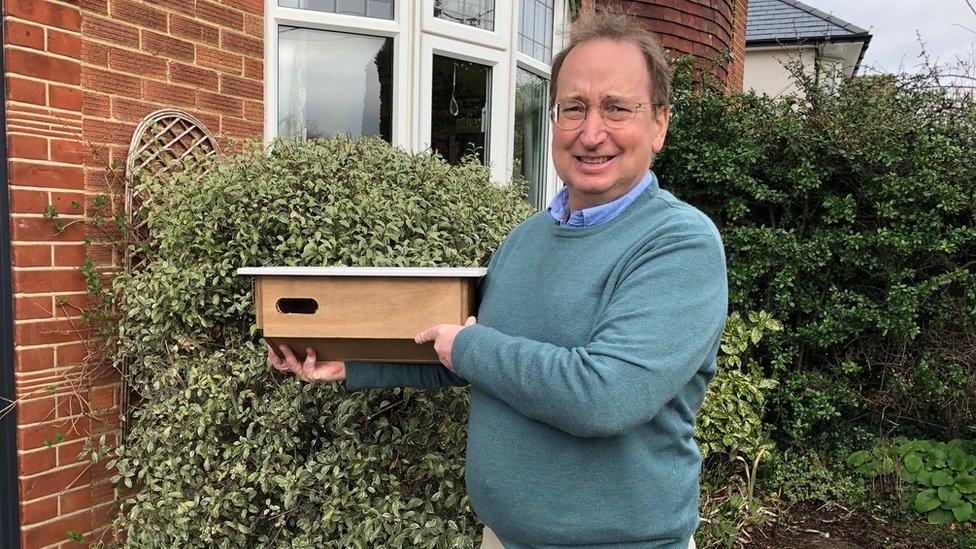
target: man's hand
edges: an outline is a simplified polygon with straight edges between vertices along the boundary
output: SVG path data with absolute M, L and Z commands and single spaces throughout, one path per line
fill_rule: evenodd
M 303 364 L 298 361 L 290 347 L 280 344 L 279 348 L 284 356 L 284 360 L 278 357 L 270 347 L 268 351 L 268 359 L 277 370 L 285 372 L 292 372 L 304 381 L 312 383 L 321 382 L 332 382 L 346 379 L 345 363 L 340 361 L 334 361 L 316 362 L 315 350 L 311 348 L 306 349 L 307 357 Z
M 415 336 L 415 342 L 419 344 L 430 341 L 434 341 L 434 348 L 442 364 L 447 368 L 453 372 L 451 360 L 451 354 L 454 340 L 457 334 L 466 327 L 476 324 L 476 317 L 470 315 L 463 326 L 459 325 L 444 324 L 438 325 L 421 332 Z

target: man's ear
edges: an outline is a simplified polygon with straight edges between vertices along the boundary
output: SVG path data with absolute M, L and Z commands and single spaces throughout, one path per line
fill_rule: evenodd
M 668 105 L 662 105 L 653 107 L 654 127 L 654 134 L 652 137 L 652 150 L 656 153 L 660 151 L 664 143 L 670 118 L 670 110 Z

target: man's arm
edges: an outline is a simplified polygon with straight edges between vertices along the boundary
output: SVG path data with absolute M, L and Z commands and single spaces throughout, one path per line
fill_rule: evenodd
M 727 278 L 721 242 L 713 235 L 696 235 L 668 240 L 643 254 L 629 266 L 605 311 L 596 324 L 589 343 L 580 347 L 568 348 L 508 335 L 483 325 L 469 326 L 458 333 L 451 350 L 454 371 L 473 385 L 512 406 L 522 414 L 578 436 L 614 436 L 652 419 L 667 402 L 672 401 L 703 365 L 713 359 L 727 316 Z
M 448 386 L 465 386 L 469 383 L 439 364 L 364 363 L 351 362 L 346 364 L 346 385 L 351 389 L 385 388 L 394 387 L 413 387 L 430 390 Z

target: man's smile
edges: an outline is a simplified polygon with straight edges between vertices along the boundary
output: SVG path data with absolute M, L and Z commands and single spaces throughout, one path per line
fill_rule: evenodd
M 604 164 L 615 158 L 615 155 L 610 155 L 606 156 L 576 156 L 575 158 L 582 163 L 586 164 L 595 165 L 599 165 Z

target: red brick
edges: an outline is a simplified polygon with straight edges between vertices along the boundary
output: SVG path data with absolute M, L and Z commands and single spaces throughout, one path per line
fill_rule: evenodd
M 82 106 L 82 93 L 81 88 L 60 86 L 53 84 L 49 84 L 49 92 L 50 106 L 54 108 L 77 111 L 81 112 Z
M 16 213 L 45 213 L 48 203 L 48 197 L 46 192 L 40 191 L 14 188 L 10 192 L 10 211 Z M 22 267 L 28 265 L 18 265 Z
M 51 318 L 53 315 L 53 298 L 49 296 L 18 296 L 14 298 L 14 319 L 19 320 L 45 318 Z
M 44 28 L 24 22 L 13 20 L 6 20 L 5 25 L 4 34 L 7 44 L 12 45 L 16 45 L 40 50 L 44 50 Z
M 264 19 L 263 15 L 259 16 L 250 14 L 245 14 L 245 33 L 249 35 L 263 40 L 264 34 Z
M 78 291 L 86 291 L 87 287 L 79 269 L 70 268 L 64 269 L 37 271 L 15 271 L 13 275 L 13 285 L 15 293 L 39 293 L 49 291 L 63 292 Z
M 127 72 L 136 75 L 160 79 L 165 79 L 166 75 L 167 60 L 154 56 L 117 48 L 110 48 L 109 55 L 109 67 L 117 71 Z
M 178 13 L 193 14 L 195 6 L 195 0 L 146 0 L 149 4 L 153 4 L 163 6 Z M 174 14 L 170 13 L 172 17 Z
M 88 357 L 88 351 L 86 345 L 82 342 L 75 342 L 57 346 L 56 349 L 57 356 L 56 361 L 56 365 L 60 367 L 72 364 L 79 364 L 85 362 Z
M 52 496 L 50 497 L 25 503 L 21 502 L 21 515 L 20 520 L 22 525 L 29 525 L 45 521 L 58 516 L 58 496 Z
M 8 76 L 6 80 L 7 94 L 7 98 L 13 101 L 29 103 L 37 105 L 46 105 L 46 95 L 45 84 L 41 82 Z
M 167 14 L 161 10 L 151 7 L 147 5 L 126 0 L 113 0 L 111 4 L 111 14 L 114 19 L 133 23 L 139 26 L 155 29 L 163 32 L 167 32 Z
M 56 419 L 56 398 L 53 396 L 19 401 L 17 405 L 17 418 L 18 424 L 24 425 L 52 420 Z M 46 350 L 53 355 L 52 348 L 47 348 Z M 45 349 L 31 349 L 27 351 L 43 350 Z M 46 367 L 49 368 L 53 366 L 53 364 Z
M 61 542 L 67 541 L 66 532 L 70 530 L 79 533 L 86 533 L 91 529 L 92 521 L 92 514 L 87 512 L 81 512 L 76 514 L 61 518 L 35 526 L 22 526 L 21 541 L 23 547 L 43 547 Z M 91 541 L 87 537 L 85 541 Z
M 87 153 L 87 149 L 83 143 L 75 140 L 52 139 L 50 143 L 51 161 L 76 164 L 82 164 Z M 70 213 L 65 210 L 60 210 L 66 213 Z
M 194 44 L 190 42 L 147 30 L 141 30 L 141 50 L 149 53 L 155 55 L 187 61 L 192 61 L 194 57 Z
M 89 40 L 85 40 L 82 45 L 81 56 L 81 60 L 85 63 L 102 67 L 108 67 L 109 57 L 109 51 L 111 47 L 104 44 L 96 43 Z
M 245 119 L 252 121 L 264 121 L 264 107 L 262 102 L 256 101 L 245 101 L 244 115 Z
M 145 81 L 143 88 L 143 98 L 149 100 L 164 103 L 169 103 L 175 106 L 182 107 L 188 107 L 196 105 L 196 90 L 188 87 L 152 81 Z
M 206 113 L 198 111 L 191 111 L 190 113 L 202 124 L 213 133 L 218 133 L 220 128 L 220 116 L 210 113 Z
M 106 18 L 94 16 L 86 14 L 83 24 L 82 35 L 87 39 L 95 39 L 118 45 L 123 45 L 135 48 L 139 48 L 139 28 Z
M 56 467 L 57 463 L 56 458 L 57 454 L 55 448 L 46 448 L 44 449 L 26 453 L 19 455 L 19 475 L 26 476 L 36 474 Z
M 243 56 L 200 45 L 197 49 L 196 62 L 198 65 L 238 75 L 242 75 L 243 65 Z
M 54 312 L 55 318 L 59 318 L 76 317 L 82 314 L 89 306 L 89 298 L 87 294 L 59 295 L 55 297 L 55 307 Z
M 84 189 L 83 173 L 81 167 L 67 166 L 57 166 L 33 163 L 9 161 L 9 172 L 10 184 L 27 186 L 56 187 L 70 189 Z
M 50 203 L 53 204 L 62 215 L 82 215 L 84 212 L 84 204 L 86 197 L 85 193 L 77 192 L 60 192 L 56 191 L 51 193 Z
M 103 143 L 128 142 L 136 125 L 131 123 L 125 123 L 86 119 L 83 122 L 83 134 L 85 138 L 95 142 Z M 150 82 L 146 82 L 147 87 Z
M 108 0 L 80 0 L 80 6 L 82 10 L 96 12 L 102 14 L 108 14 Z
M 6 49 L 5 53 L 6 59 L 6 69 L 8 73 L 21 74 L 45 80 L 74 84 L 78 84 L 80 80 L 80 64 L 76 61 L 71 61 L 28 50 Z
M 77 59 L 81 58 L 81 40 L 78 34 L 72 34 L 52 29 L 47 29 L 47 50 L 52 53 L 63 55 Z
M 153 104 L 121 98 L 112 98 L 112 117 L 121 120 L 138 122 L 148 114 L 158 109 L 158 106 Z
M 86 70 L 84 75 L 83 86 L 86 90 L 91 90 L 114 94 L 124 95 L 132 97 L 139 97 L 141 93 L 141 78 L 131 75 L 109 70 L 104 70 L 91 67 Z
M 109 118 L 111 113 L 110 106 L 110 96 L 94 92 L 86 91 L 83 94 L 83 100 L 82 113 L 87 116 L 102 118 Z
M 70 394 L 67 392 L 58 395 L 57 417 L 60 418 L 68 425 L 78 416 L 88 411 L 86 404 L 89 390 L 84 389 L 78 394 Z
M 255 138 L 261 138 L 263 134 L 263 124 L 258 122 L 252 122 L 244 120 L 240 120 L 228 117 L 223 117 L 221 121 L 221 131 L 224 135 L 233 137 L 244 138 L 250 137 Z
M 173 82 L 189 84 L 216 91 L 218 87 L 218 77 L 216 72 L 214 71 L 180 63 L 173 61 L 170 66 L 170 80 Z
M 6 15 L 28 20 L 50 26 L 76 31 L 81 30 L 81 18 L 79 8 L 75 6 L 68 6 L 44 0 L 7 0 L 4 4 Z
M 69 514 L 84 509 L 90 508 L 92 503 L 92 491 L 90 486 L 86 486 L 79 489 L 67 492 L 59 496 L 61 514 Z M 59 455 L 62 449 L 59 448 Z M 77 459 L 77 454 L 74 455 Z
M 116 501 L 115 493 L 115 489 L 109 481 L 105 483 L 96 483 L 91 486 L 91 493 L 92 503 L 96 504 Z M 106 443 L 110 445 L 115 443 L 111 442 L 112 437 L 108 436 L 106 438 Z
M 196 13 L 197 17 L 220 25 L 234 28 L 239 30 L 243 30 L 244 24 L 244 17 L 242 12 L 216 4 L 207 0 L 197 0 L 196 5 Z
M 211 93 L 204 91 L 198 91 L 198 107 L 214 110 L 226 115 L 230 115 L 238 117 L 243 117 L 243 100 L 238 98 L 229 97 L 224 95 Z
M 16 134 L 8 134 L 8 138 L 7 143 L 9 156 L 13 158 L 19 158 L 41 160 L 48 160 L 48 140 L 44 138 L 30 135 Z
M 223 0 L 223 4 L 243 11 L 250 14 L 261 15 L 264 13 L 264 0 Z
M 12 264 L 16 267 L 28 267 L 47 266 L 51 265 L 51 245 L 34 245 L 16 244 L 12 246 Z
M 175 36 L 192 40 L 213 44 L 218 43 L 219 37 L 219 32 L 217 28 L 205 23 L 175 14 L 170 14 L 170 33 Z
M 92 410 L 103 410 L 111 408 L 115 406 L 115 386 L 106 386 L 94 388 L 90 391 L 89 398 L 89 403 Z
M 264 53 L 263 42 L 259 39 L 253 38 L 246 35 L 224 30 L 221 33 L 220 47 L 226 50 L 244 54 L 254 57 L 262 57 Z
M 79 460 L 78 455 L 84 450 L 85 440 L 80 440 L 58 446 L 56 450 L 58 466 L 64 466 L 76 464 L 85 459 Z M 62 515 L 78 509 L 74 509 L 69 511 L 62 510 Z
M 64 223 L 63 231 L 55 231 L 56 221 L 43 218 L 30 218 L 16 217 L 11 224 L 13 240 L 34 241 L 80 241 L 84 238 L 85 230 L 81 223 Z
M 65 265 L 74 266 L 81 265 L 84 261 L 86 249 L 84 245 L 56 245 L 54 248 L 54 261 L 55 265 Z
M 260 60 L 249 58 L 244 58 L 244 77 L 262 81 L 264 80 L 264 63 Z
M 18 440 L 18 450 L 29 450 L 57 444 L 61 442 L 78 440 L 87 436 L 90 422 L 86 416 L 72 419 L 63 419 L 26 426 L 18 426 L 17 436 Z M 26 500 L 47 495 L 49 493 L 33 494 L 27 494 L 22 491 L 21 498 Z
M 220 93 L 253 99 L 262 100 L 264 96 L 263 82 L 250 80 L 230 75 L 221 75 L 220 82 Z

